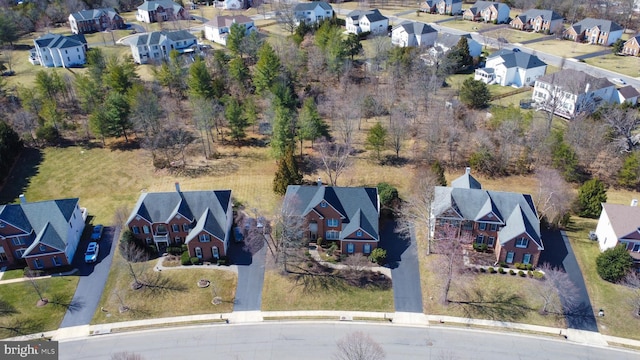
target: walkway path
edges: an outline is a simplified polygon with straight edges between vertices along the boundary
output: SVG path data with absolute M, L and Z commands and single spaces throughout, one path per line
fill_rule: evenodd
M 320 255 L 316 246 L 309 246 L 309 252 L 313 259 L 319 263 L 327 267 L 335 269 L 340 269 L 344 270 L 349 269 L 349 265 L 339 264 L 333 263 L 322 260 Z M 372 266 L 366 269 L 370 271 L 376 271 L 383 274 L 391 279 L 392 275 L 391 269 L 385 267 L 379 266 Z

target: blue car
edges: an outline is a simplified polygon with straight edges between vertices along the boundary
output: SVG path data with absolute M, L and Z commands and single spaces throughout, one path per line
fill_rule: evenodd
M 99 224 L 94 226 L 93 231 L 91 235 L 91 241 L 100 241 L 101 239 L 104 228 L 103 225 Z
M 235 227 L 234 229 L 234 233 L 235 241 L 237 242 L 241 242 L 244 240 L 244 236 L 240 227 Z
M 99 250 L 99 246 L 97 242 L 90 242 L 85 253 L 85 262 L 88 263 L 94 263 L 97 261 Z

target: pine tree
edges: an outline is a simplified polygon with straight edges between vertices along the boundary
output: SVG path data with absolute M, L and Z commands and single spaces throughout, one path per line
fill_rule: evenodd
M 245 118 L 242 113 L 242 108 L 239 102 L 236 98 L 232 97 L 228 97 L 225 102 L 225 116 L 228 122 L 231 133 L 231 137 L 237 142 L 238 142 L 246 137 L 245 130 L 248 124 Z
M 327 124 L 322 119 L 319 114 L 315 103 L 312 98 L 306 98 L 300 111 L 298 122 L 299 129 L 298 130 L 298 139 L 300 142 L 300 151 L 302 156 L 303 142 L 305 140 L 310 140 L 313 148 L 313 141 L 321 137 L 328 137 L 329 133 Z
M 215 92 L 213 86 L 212 78 L 203 60 L 198 56 L 195 61 L 191 66 L 189 70 L 189 75 L 188 84 L 191 95 L 197 97 L 207 99 L 213 99 Z
M 444 172 L 444 168 L 438 159 L 432 164 L 431 168 L 432 172 L 436 175 L 437 179 L 436 178 L 437 185 L 442 186 L 447 186 L 447 183 Z
M 283 106 L 276 106 L 275 109 L 273 132 L 271 139 L 271 146 L 273 154 L 276 159 L 281 159 L 285 154 L 288 148 L 294 145 L 294 141 L 293 127 L 295 115 L 293 111 Z
M 274 81 L 280 72 L 281 63 L 277 55 L 271 46 L 265 42 L 260 49 L 258 53 L 258 61 L 255 67 L 253 79 L 257 94 L 263 93 L 265 90 L 270 89 Z
M 637 153 L 633 153 L 626 157 L 623 165 L 618 175 L 618 184 L 623 187 L 630 189 L 635 189 L 638 187 L 640 180 L 640 163 Z
M 579 216 L 583 217 L 594 218 L 599 217 L 601 210 L 601 204 L 606 202 L 607 198 L 605 184 L 601 181 L 597 179 L 593 179 L 584 183 L 579 189 L 577 201 Z
M 274 192 L 279 195 L 284 195 L 288 186 L 301 184 L 302 180 L 302 176 L 299 170 L 294 154 L 294 150 L 292 146 L 289 146 L 285 151 L 284 155 L 278 162 L 278 169 L 275 175 L 273 186 Z
M 377 160 L 380 160 L 380 154 L 386 143 L 387 133 L 387 129 L 385 128 L 378 122 L 369 130 L 366 141 L 369 146 L 376 151 L 376 156 Z

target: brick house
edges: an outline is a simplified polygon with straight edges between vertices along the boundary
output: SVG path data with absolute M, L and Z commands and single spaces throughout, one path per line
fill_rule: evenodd
M 0 267 L 5 266 L 9 268 L 23 266 L 25 261 L 29 268 L 34 270 L 54 268 L 71 264 L 83 232 L 87 215 L 86 209 L 79 207 L 79 198 L 51 200 L 35 202 L 27 202 L 25 197 L 21 195 L 19 204 L 9 204 L 0 206 Z
M 631 201 L 631 206 L 627 205 L 602 203 L 602 211 L 595 231 L 601 252 L 619 245 L 624 245 L 632 257 L 636 268 L 640 268 L 640 208 L 638 205 L 638 200 L 635 199 Z
M 536 32 L 547 32 L 551 34 L 563 28 L 563 16 L 551 10 L 529 9 L 513 19 L 510 24 L 512 28 L 523 30 L 532 30 Z
M 346 254 L 360 253 L 368 256 L 379 244 L 379 212 L 380 208 L 377 188 L 353 187 L 336 187 L 320 185 L 316 186 L 294 185 L 288 186 L 283 203 L 291 205 L 290 214 L 306 218 L 304 235 L 307 240 L 312 241 L 322 238 L 326 241 L 333 241 L 338 244 L 341 253 Z
M 431 215 L 432 221 L 431 237 L 438 237 L 446 226 L 454 226 L 458 235 L 471 235 L 475 244 L 486 244 L 488 248 L 493 251 L 497 262 L 530 264 L 537 266 L 540 255 L 544 248 L 540 230 L 540 225 L 534 203 L 530 195 L 517 193 L 483 190 L 480 183 L 470 175 L 470 168 L 467 168 L 465 174 L 452 182 L 451 187 L 435 187 L 434 198 Z
M 638 34 L 625 42 L 623 47 L 622 54 L 635 56 L 639 56 L 640 54 L 640 34 Z
M 495 22 L 499 24 L 506 23 L 509 19 L 510 7 L 503 3 L 487 1 L 478 1 L 463 13 L 463 19 L 472 21 Z
M 441 0 L 436 3 L 437 13 L 443 15 L 457 15 L 461 12 L 462 8 L 462 0 Z
M 230 234 L 233 218 L 231 195 L 231 190 L 181 191 L 180 186 L 176 182 L 176 192 L 166 192 L 143 193 L 139 198 L 126 224 L 135 237 L 150 245 L 154 245 L 160 253 L 164 252 L 168 246 L 180 246 L 187 243 L 190 256 L 206 260 L 217 259 L 227 255 Z
M 125 24 L 124 20 L 114 8 L 103 8 L 101 9 L 84 10 L 70 14 L 68 20 L 72 33 L 77 34 L 81 34 L 109 30 L 121 29 L 125 28 Z
M 623 31 L 623 27 L 615 22 L 609 20 L 589 18 L 586 18 L 572 25 L 567 29 L 563 33 L 564 38 L 578 42 L 583 42 L 591 44 L 596 44 L 605 46 L 609 46 L 621 38 Z
M 187 19 L 187 15 L 184 8 L 180 5 L 170 0 L 157 0 L 151 1 L 145 0 L 144 3 L 137 8 L 136 19 L 139 21 L 147 23 L 152 23 L 160 21 L 166 21 Z

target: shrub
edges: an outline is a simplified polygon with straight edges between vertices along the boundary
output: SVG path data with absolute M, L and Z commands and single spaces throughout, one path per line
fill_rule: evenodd
M 369 31 L 365 31 L 367 32 L 363 32 L 359 34 L 358 35 L 359 40 L 363 40 L 367 39 L 367 37 L 372 33 Z
M 194 265 L 195 265 L 200 263 L 200 259 L 197 257 L 191 257 L 190 260 L 191 264 Z
M 496 273 L 496 270 L 492 267 L 488 267 L 488 269 L 487 269 L 489 273 L 494 274 L 492 273 Z
M 181 264 L 184 266 L 191 265 L 190 257 L 188 251 L 184 251 L 181 256 Z
M 321 247 L 323 243 L 323 239 L 322 237 L 318 237 L 316 241 L 317 246 L 320 247 Z
M 624 278 L 631 269 L 633 265 L 633 259 L 626 249 L 625 245 L 620 245 L 606 250 L 600 254 L 596 259 L 597 272 L 600 277 L 606 281 L 615 283 Z
M 530 269 L 529 271 L 528 269 L 527 274 L 529 277 L 533 277 L 533 273 Z
M 188 251 L 188 246 L 186 244 L 182 244 L 181 248 L 182 252 L 187 251 Z
M 514 267 L 517 269 L 523 269 L 523 264 L 519 263 L 514 263 Z
M 168 247 L 166 252 L 172 255 L 180 255 L 184 250 L 181 248 L 183 247 Z
M 526 264 L 526 270 L 530 270 L 529 271 L 533 269 L 533 265 L 531 264 Z
M 337 251 L 337 247 L 338 248 L 335 242 L 334 241 L 328 249 L 327 252 L 329 255 L 333 255 L 334 252 Z
M 499 261 L 499 266 L 503 268 L 508 268 L 509 266 L 506 262 L 502 261 L 500 263 Z
M 542 272 L 538 271 L 533 271 L 533 276 L 535 279 L 539 279 L 539 280 L 543 278 L 544 278 L 544 274 Z
M 519 272 L 518 270 L 518 275 L 522 277 L 525 277 L 526 275 L 524 271 L 520 270 Z
M 483 243 L 484 244 L 480 244 L 474 243 L 473 246 L 474 250 L 478 252 L 486 252 L 488 248 L 488 245 Z
M 499 267 L 498 272 L 501 274 L 505 274 L 506 272 L 503 267 Z
M 479 267 L 480 272 L 482 273 L 486 273 L 487 270 L 485 268 L 481 267 L 480 269 Z
M 516 275 L 516 272 L 512 269 L 510 269 L 509 272 L 510 275 Z
M 217 262 L 218 265 L 227 265 L 227 259 L 222 257 L 218 259 Z
M 369 257 L 370 261 L 380 264 L 385 260 L 387 254 L 385 249 L 380 248 L 375 248 L 371 253 Z

